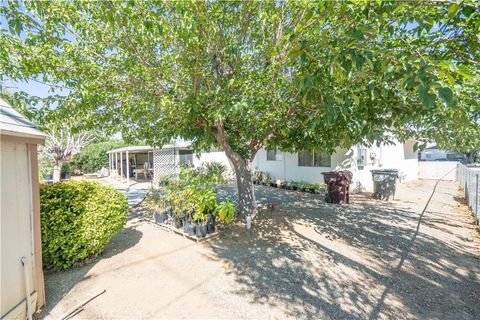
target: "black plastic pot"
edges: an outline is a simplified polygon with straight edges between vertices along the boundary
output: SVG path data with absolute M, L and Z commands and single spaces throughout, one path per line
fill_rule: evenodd
M 190 221 L 186 220 L 187 221 L 184 221 L 183 229 L 184 233 L 188 234 L 190 236 L 194 236 L 196 231 L 196 227 L 194 223 L 193 225 Z
M 155 222 L 161 224 L 165 223 L 168 219 L 168 217 L 169 217 L 167 213 L 155 213 Z
M 197 237 L 202 238 L 206 236 L 207 234 L 207 224 L 202 222 L 201 223 L 197 222 L 195 225 L 195 233 Z
M 207 222 L 207 233 L 211 233 L 215 232 L 215 218 L 211 213 Z
M 183 224 L 183 220 L 179 218 L 175 217 L 174 220 L 174 227 L 178 229 L 182 228 Z

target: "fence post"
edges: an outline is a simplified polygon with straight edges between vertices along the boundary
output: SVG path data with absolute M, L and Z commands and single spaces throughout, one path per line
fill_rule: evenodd
M 480 174 L 478 172 L 476 175 L 476 198 L 475 196 L 476 202 L 476 208 L 475 213 L 477 224 L 479 224 L 479 220 L 480 222 L 478 207 L 479 199 L 478 199 L 480 191 L 479 188 L 479 178 Z

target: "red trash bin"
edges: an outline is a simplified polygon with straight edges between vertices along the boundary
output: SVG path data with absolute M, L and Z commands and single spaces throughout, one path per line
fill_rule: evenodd
M 349 203 L 349 186 L 353 178 L 353 173 L 347 170 L 343 170 L 339 171 L 335 171 L 323 172 L 324 180 L 327 185 L 327 195 L 325 199 L 326 202 L 338 204 Z

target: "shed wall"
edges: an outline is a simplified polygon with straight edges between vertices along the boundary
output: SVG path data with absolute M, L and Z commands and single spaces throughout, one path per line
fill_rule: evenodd
M 34 227 L 32 193 L 31 167 L 29 147 L 26 143 L 19 143 L 1 140 L 1 164 L 1 217 L 0 221 L 1 235 L 1 295 L 0 316 L 8 318 L 20 316 L 24 317 L 26 312 L 24 271 L 20 260 L 22 256 L 27 257 L 28 278 L 30 283 L 31 293 L 36 297 L 35 292 L 38 286 L 35 274 L 35 264 Z M 31 301 L 33 311 L 35 308 L 36 301 Z

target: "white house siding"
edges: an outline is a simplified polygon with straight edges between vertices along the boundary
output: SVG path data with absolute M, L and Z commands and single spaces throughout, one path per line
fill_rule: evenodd
M 347 149 L 338 148 L 331 156 L 331 167 L 298 167 L 298 153 L 288 153 L 282 152 L 280 160 L 272 161 L 267 161 L 266 150 L 260 149 L 252 163 L 253 168 L 260 171 L 266 172 L 275 179 L 314 182 L 324 182 L 322 172 L 346 169 L 352 171 L 353 175 L 353 181 L 352 188 L 353 192 L 368 191 L 373 191 L 373 184 L 371 170 L 381 168 L 394 168 L 400 170 L 401 181 L 409 181 L 418 179 L 418 160 L 416 152 L 413 151 L 413 146 L 415 142 L 410 140 L 403 144 L 398 142 L 393 145 L 388 145 L 382 144 L 378 147 L 375 145 L 369 148 L 361 147 L 366 150 L 366 157 L 363 169 L 357 168 L 358 150 L 357 146 Z
M 212 149 L 211 151 L 203 152 L 202 152 L 198 155 L 194 155 L 193 158 L 193 164 L 195 168 L 199 167 L 203 164 L 209 162 L 219 162 L 226 166 L 229 171 L 232 172 L 233 170 L 231 165 L 225 153 L 225 152 L 218 150 Z

